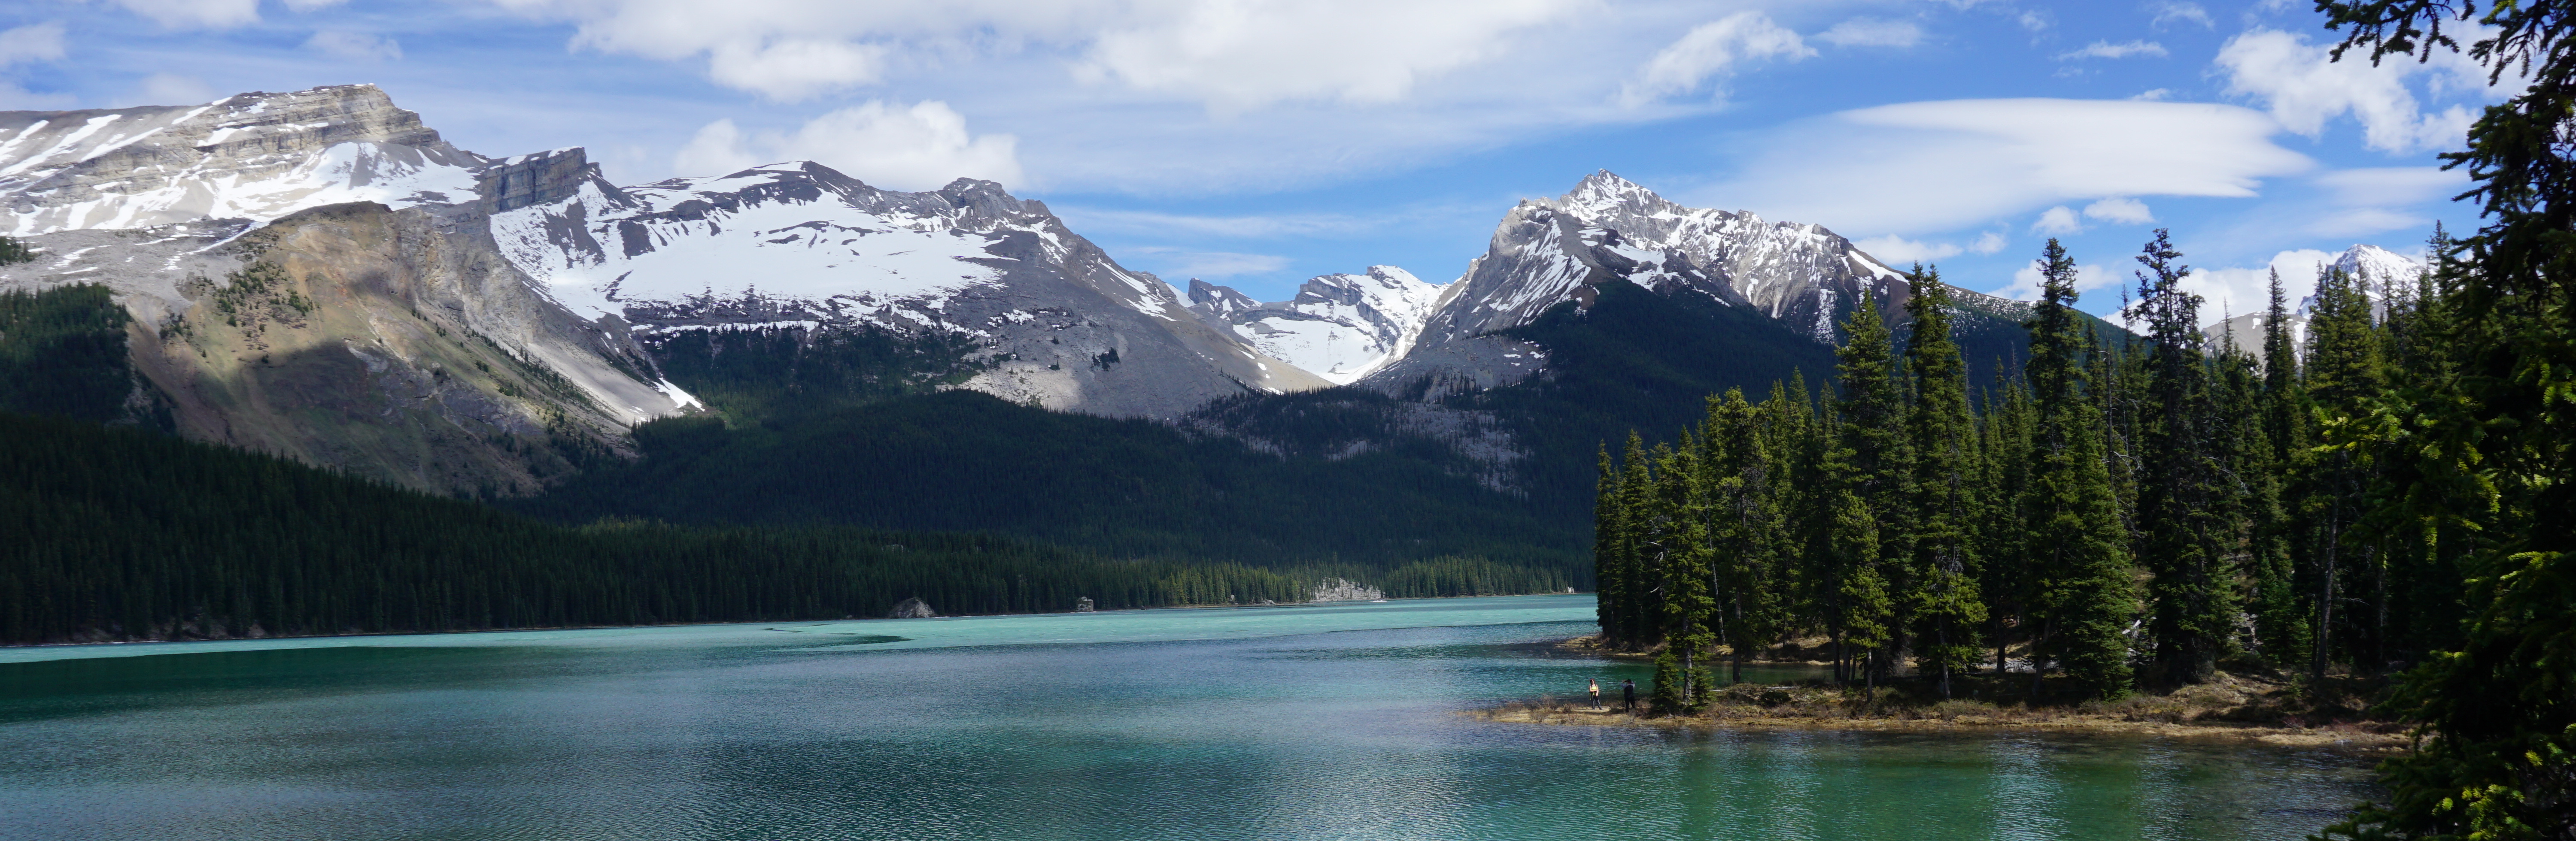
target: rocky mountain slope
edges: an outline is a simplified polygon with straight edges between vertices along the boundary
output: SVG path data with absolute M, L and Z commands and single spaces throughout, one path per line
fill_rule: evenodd
M 512 263 L 573 312 L 652 337 L 693 330 L 789 327 L 815 332 L 880 330 L 902 335 L 939 334 L 973 340 L 979 349 L 964 361 L 975 369 L 962 386 L 1021 403 L 1116 417 L 1172 417 L 1214 398 L 1251 390 L 1274 393 L 1321 387 L 1328 383 L 1200 321 L 1158 277 L 1126 269 L 1062 224 L 1041 202 L 1016 199 L 992 182 L 961 179 L 936 192 L 881 191 L 819 164 L 801 162 L 755 168 L 717 178 L 675 179 L 620 190 L 594 178 L 560 199 L 500 211 L 491 228 Z
M 1348 384 L 1407 356 L 1445 287 L 1424 282 L 1399 267 L 1371 265 L 1365 274 L 1327 274 L 1307 280 L 1290 301 L 1260 303 L 1230 288 L 1193 279 L 1190 284 L 1191 309 L 1273 357 L 1305 369 L 1336 385 Z
M 2416 260 L 2374 245 L 2356 243 L 2320 268 L 2340 269 L 2354 276 L 2373 303 L 2374 315 L 2384 316 L 2390 297 L 2410 295 L 2425 266 Z M 2265 332 L 2266 313 L 2256 312 L 2227 318 L 2202 328 L 2203 336 L 2214 345 L 2232 341 L 2238 348 L 2258 354 Z M 2305 348 L 2308 322 L 2315 304 L 2314 295 L 2299 300 L 2285 317 L 2294 347 Z M 2284 278 L 2285 285 L 2308 278 Z

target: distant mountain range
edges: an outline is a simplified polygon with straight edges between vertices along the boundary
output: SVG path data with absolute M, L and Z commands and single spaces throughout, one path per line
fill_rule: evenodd
M 497 159 L 457 149 L 371 85 L 238 95 L 204 106 L 0 113 L 0 229 L 36 248 L 38 260 L 0 268 L 0 289 L 103 283 L 135 318 L 127 339 L 138 377 L 130 413 L 196 439 L 235 444 L 423 489 L 504 498 L 564 489 L 539 506 L 567 519 L 645 510 L 669 519 L 727 507 L 688 502 L 741 481 L 792 494 L 813 453 L 781 443 L 889 427 L 867 407 L 943 391 L 981 392 L 1014 408 L 914 410 L 908 430 L 948 417 L 1000 442 L 1019 429 L 1147 442 L 1162 434 L 1031 421 L 1037 409 L 1155 422 L 1194 446 L 1212 442 L 1349 476 L 1292 480 L 1357 499 L 1374 483 L 1413 483 L 1438 504 L 1532 511 L 1568 536 L 1595 446 L 1637 428 L 1659 434 L 1690 419 L 1710 391 L 1829 376 L 1840 323 L 1858 306 L 1876 306 L 1903 329 L 1906 275 L 1823 227 L 1678 205 L 1604 170 L 1555 199 L 1528 199 L 1505 212 L 1486 252 L 1444 284 L 1389 265 L 1314 278 L 1279 303 L 1191 279 L 1185 297 L 1156 275 L 1125 268 L 1046 209 L 991 182 L 962 179 L 932 192 L 883 191 L 811 161 L 625 187 L 608 183 L 578 147 Z M 1956 288 L 1956 330 L 1980 383 L 2012 369 L 2025 352 L 2028 304 Z M 861 454 L 886 481 L 919 485 L 915 508 L 935 511 L 943 482 L 999 482 Z M 1159 481 L 1181 496 L 1219 492 L 1169 465 L 1098 493 L 1155 500 Z M 635 433 L 671 418 L 723 418 L 731 439 Z M 823 505 L 799 516 L 866 521 L 869 510 Z M 907 528 L 976 528 L 972 517 L 903 524 Z M 722 471 L 696 461 L 721 450 L 741 462 Z M 1285 521 L 1262 540 L 1293 543 L 1299 530 Z M 1378 544 L 1339 539 L 1335 553 Z

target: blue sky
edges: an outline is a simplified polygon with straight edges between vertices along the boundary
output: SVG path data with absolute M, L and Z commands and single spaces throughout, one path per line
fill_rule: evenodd
M 2277 265 L 2299 287 L 2317 258 L 2360 241 L 2414 253 L 2436 219 L 2467 230 L 2475 211 L 2448 201 L 2466 182 L 2435 167 L 2477 108 L 2504 96 L 2463 60 L 2381 67 L 2324 61 L 2331 38 L 2304 2 L 1620 2 L 1616 0 L 996 0 L 890 3 L 837 0 L 465 0 L 432 4 L 326 0 L 31 0 L 0 8 L 0 109 L 68 109 L 205 101 L 236 92 L 372 81 L 462 147 L 494 156 L 584 145 L 618 183 L 714 173 L 769 160 L 815 158 L 881 186 L 923 190 L 960 175 L 991 178 L 1048 205 L 1124 263 L 1180 283 L 1196 275 L 1275 301 L 1306 277 L 1388 263 L 1446 282 L 1482 252 L 1496 220 L 1520 198 L 1556 195 L 1603 167 L 1682 202 L 1828 226 L 1889 261 L 1933 260 L 1955 285 L 2025 296 L 2030 258 L 2054 234 L 2088 267 L 2088 309 L 2109 309 L 2152 227 L 2172 227 L 2215 317 L 2260 307 L 2263 268 Z

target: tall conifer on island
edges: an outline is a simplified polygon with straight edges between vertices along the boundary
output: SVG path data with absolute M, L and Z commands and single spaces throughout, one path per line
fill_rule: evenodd
M 2088 377 L 2081 349 L 2090 344 L 2071 305 L 2076 299 L 2074 261 L 2053 237 L 2044 249 L 2042 298 L 2029 325 L 2032 357 L 2026 367 L 2034 405 L 2030 486 L 2024 514 L 2032 588 L 2034 682 L 2044 669 L 2040 659 L 2049 658 L 2089 695 L 2112 698 L 2126 693 L 2131 681 L 2125 627 L 2136 611 L 2125 538 L 2106 461 L 2100 406 L 2086 391 Z
M 1619 508 L 1621 475 L 1614 466 L 1605 444 L 1599 448 L 1595 506 L 1595 554 L 1596 613 L 1603 643 L 1614 646 L 1625 638 L 1623 607 L 1629 596 L 1620 539 L 1624 530 L 1619 518 L 1624 514 Z
M 1906 427 L 1909 400 L 1890 334 L 1872 303 L 1863 301 L 1845 322 L 1848 340 L 1840 351 L 1840 425 L 1826 464 L 1828 493 L 1836 494 L 1830 504 L 1828 542 L 1842 601 L 1842 624 L 1850 642 L 1866 661 L 1864 680 L 1873 688 L 1887 676 L 1902 619 L 1888 562 L 1910 560 L 1910 510 L 1914 501 L 1912 460 Z
M 1977 566 L 1972 538 L 1972 521 L 1979 513 L 1976 425 L 1967 401 L 1965 367 L 1950 333 L 1951 299 L 1935 268 L 1917 265 L 1910 279 L 1908 310 L 1913 324 L 1906 357 L 1915 378 L 1915 397 L 1908 424 L 1915 471 L 1913 556 L 1905 577 L 1917 673 L 1938 673 L 1942 695 L 1950 697 L 1952 671 L 1971 668 L 1979 653 L 1975 635 L 1987 612 L 1970 571 Z
M 2331 28 L 2349 28 L 2332 55 L 2341 60 L 2358 47 L 2375 63 L 2389 56 L 2427 61 L 2439 50 L 2461 50 L 2444 25 L 2477 18 L 2467 55 L 2489 68 L 2491 83 L 2512 72 L 2528 83 L 2507 102 L 2487 107 L 2467 133 L 2467 151 L 2445 154 L 2450 166 L 2467 168 L 2487 224 L 2461 243 L 2459 259 L 2436 259 L 2446 273 L 2441 342 L 2448 365 L 2438 378 L 2366 406 L 2373 418 L 2357 425 L 2411 455 L 2409 486 L 2373 514 L 2377 522 L 2430 520 L 2447 532 L 2474 532 L 2475 544 L 2458 559 L 2467 585 L 2462 637 L 2456 650 L 2431 652 L 2407 675 L 2391 705 L 2418 727 L 2419 747 L 2381 765 L 2390 796 L 2327 834 L 2355 838 L 2564 839 L 2576 834 L 2576 515 L 2576 410 L 2576 187 L 2576 2 L 2549 0 L 2492 3 L 2481 17 L 2473 4 L 2436 0 L 2322 0 Z
M 2198 326 L 2200 297 L 2180 288 L 2190 269 L 2174 262 L 2182 255 L 2173 248 L 2167 231 L 2159 228 L 2140 256 L 2138 308 L 2147 320 L 2151 348 L 2144 383 L 2151 422 L 2144 430 L 2139 496 L 2140 560 L 2150 570 L 2151 622 L 2159 662 L 2168 680 L 2199 684 L 2209 679 L 2232 633 L 2238 610 L 2228 558 L 2235 543 L 2234 516 L 2239 506 L 2219 450 L 2225 420 L 2219 417 Z

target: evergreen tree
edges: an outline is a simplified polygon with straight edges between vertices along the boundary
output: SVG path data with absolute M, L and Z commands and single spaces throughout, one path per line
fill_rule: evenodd
M 1908 424 L 1915 471 L 1912 555 L 1905 578 L 1918 672 L 1937 673 L 1943 697 L 1950 696 L 1952 671 L 1971 668 L 1978 656 L 1977 631 L 1987 612 L 1971 570 L 1977 566 L 1972 522 L 1979 514 L 1976 425 L 1967 401 L 1965 366 L 1950 333 L 1950 297 L 1935 268 L 1918 265 L 1911 278 L 1908 308 L 1913 323 L 1906 360 L 1915 377 L 1915 398 Z
M 2257 649 L 2276 665 L 2311 650 L 2311 612 L 2299 592 L 2296 575 L 2298 546 L 2293 539 L 2294 524 L 2287 503 L 2291 473 L 2306 463 L 2308 416 L 2302 407 L 2306 398 L 2299 379 L 2297 350 L 2291 334 L 2285 294 L 2277 269 L 2269 273 L 2267 310 L 2263 320 L 2262 375 L 2259 416 L 2261 428 L 2249 473 L 2255 492 L 2251 510 L 2254 520 L 2253 570 Z
M 2363 512 L 2363 494 L 2372 482 L 2370 451 L 2356 446 L 2323 447 L 2306 473 L 2306 498 L 2302 507 L 2313 568 L 2310 574 L 2316 641 L 2311 654 L 2311 674 L 2323 676 L 2336 648 L 2368 657 L 2369 642 L 2377 638 L 2368 614 L 2358 623 L 2350 611 L 2338 611 L 2337 606 L 2351 597 L 2355 577 L 2369 583 L 2379 563 L 2377 548 L 2356 531 Z M 2376 332 L 2371 303 L 2358 278 L 2339 268 L 2327 267 L 2320 270 L 2315 307 L 2309 323 L 2305 387 L 2313 412 L 2324 419 L 2363 416 L 2384 391 L 2383 340 Z
M 1594 549 L 1596 592 L 1596 614 L 1603 642 L 1614 647 L 1626 638 L 1623 607 L 1630 597 L 1622 539 L 1624 535 L 1623 512 L 1620 507 L 1622 478 L 1614 466 L 1605 444 L 1599 448 L 1594 521 Z
M 2044 249 L 2042 298 L 2028 327 L 2032 335 L 2032 357 L 2025 370 L 2033 393 L 2034 414 L 2030 487 L 2024 517 L 2032 581 L 2034 672 L 2042 672 L 2041 658 L 2052 659 L 2087 695 L 2112 698 L 2126 693 L 2131 681 L 2126 628 L 2136 609 L 2125 539 L 2106 453 L 2100 405 L 2086 392 L 2088 376 L 2082 350 L 2090 345 L 2071 305 L 2076 299 L 2074 261 L 2053 237 Z
M 2390 704 L 2420 728 L 2417 749 L 2382 764 L 2390 798 L 2328 834 L 2359 838 L 2565 839 L 2576 825 L 2576 517 L 2576 459 L 2568 458 L 2576 417 L 2565 409 L 2576 388 L 2576 182 L 2569 138 L 2576 95 L 2576 4 L 2558 0 L 2470 5 L 2434 0 L 2325 0 L 2331 27 L 2351 27 L 2332 56 L 2360 47 L 2374 63 L 2391 55 L 2429 61 L 2437 50 L 2460 50 L 2443 24 L 2477 17 L 2467 55 L 2487 67 L 2492 83 L 2513 72 L 2529 81 L 2505 102 L 2487 107 L 2468 131 L 2466 151 L 2444 154 L 2450 166 L 2467 168 L 2487 224 L 2442 260 L 2441 344 L 2448 363 L 2437 379 L 2407 383 L 2392 397 L 2364 406 L 2368 414 L 2327 417 L 2361 429 L 2335 443 L 2337 453 L 2366 442 L 2410 460 L 2404 487 L 2385 497 L 2372 516 L 2382 532 L 2425 521 L 2468 539 L 2459 555 L 2466 620 L 2455 648 L 2427 653 Z
M 1863 679 L 1873 688 L 1888 676 L 1904 617 L 1892 591 L 1900 585 L 1883 564 L 1891 560 L 1901 563 L 1911 558 L 1911 509 L 1914 502 L 1913 461 L 1905 427 L 1910 408 L 1904 375 L 1893 348 L 1892 337 L 1874 306 L 1863 304 L 1844 322 L 1848 340 L 1839 353 L 1840 398 L 1835 405 L 1841 422 L 1826 462 L 1827 484 L 1839 495 L 1829 499 L 1829 544 L 1842 605 L 1842 625 L 1857 653 L 1865 659 Z
M 2144 387 L 2154 423 L 2144 425 L 2139 499 L 2140 561 L 2150 570 L 2151 624 L 2157 660 L 2169 680 L 2195 684 L 2209 680 L 2231 636 L 2238 611 L 2232 570 L 2226 564 L 2235 544 L 2234 516 L 2239 507 L 2220 447 L 2224 424 L 2213 392 L 2198 326 L 2201 297 L 2180 288 L 2190 269 L 2174 262 L 2180 257 L 2166 230 L 2159 228 L 2140 256 L 2138 307 L 2148 323 L 2150 348 Z

